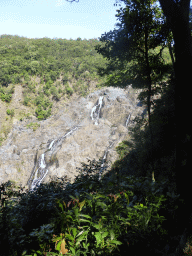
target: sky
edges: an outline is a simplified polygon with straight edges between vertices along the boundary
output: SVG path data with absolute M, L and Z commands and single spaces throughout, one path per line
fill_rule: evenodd
M 83 39 L 99 38 L 104 33 L 115 29 L 115 25 L 118 21 L 115 16 L 120 6 L 114 6 L 115 0 L 80 0 L 77 2 L 70 3 L 65 0 L 0 0 L 0 35 L 5 34 L 21 36 L 29 38 L 41 38 L 46 37 L 51 38 L 76 39 L 79 37 Z

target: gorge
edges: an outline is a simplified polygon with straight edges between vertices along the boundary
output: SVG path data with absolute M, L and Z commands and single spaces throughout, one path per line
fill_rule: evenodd
M 73 181 L 76 174 L 76 168 L 81 166 L 81 163 L 87 162 L 87 159 L 103 159 L 102 168 L 107 160 L 110 166 L 118 157 L 115 148 L 122 141 L 128 138 L 128 131 L 129 127 L 134 125 L 134 118 L 139 115 L 144 115 L 147 111 L 137 98 L 138 92 L 128 85 L 125 89 L 110 87 L 97 90 L 84 97 L 77 96 L 73 98 L 61 108 L 59 109 L 57 113 L 46 120 L 39 121 L 39 127 L 35 130 L 26 127 L 29 124 L 37 120 L 33 120 L 17 121 L 4 144 L 0 147 L 0 183 L 10 180 L 14 180 L 20 185 L 33 189 L 42 182 L 46 182 L 55 177 L 62 177 L 66 175 Z

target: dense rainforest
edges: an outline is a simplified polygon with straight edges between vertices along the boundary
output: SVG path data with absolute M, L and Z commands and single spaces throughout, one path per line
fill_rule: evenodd
M 0 119 L 0 145 L 7 137 L 11 129 L 13 121 L 13 117 L 19 120 L 23 120 L 32 117 L 36 117 L 38 121 L 44 120 L 54 113 L 55 107 L 68 99 L 74 94 L 85 96 L 97 85 L 97 87 L 102 86 L 105 80 L 97 74 L 97 67 L 101 68 L 105 66 L 106 60 L 96 52 L 94 46 L 100 42 L 96 39 L 86 40 L 79 38 L 76 40 L 56 39 L 52 40 L 48 38 L 32 39 L 17 36 L 5 35 L 1 35 L 0 42 L 1 61 L 0 82 L 0 96 L 1 102 L 8 103 L 2 105 L 1 111 L 2 111 Z M 12 98 L 16 86 L 18 92 L 22 93 L 22 98 L 18 93 L 17 100 L 26 108 L 16 109 L 12 103 Z
M 187 91 L 190 78 L 192 52 L 190 10 L 190 1 L 161 0 L 159 6 L 155 0 L 133 0 L 124 2 L 127 7 L 119 8 L 117 16 L 119 22 L 116 29 L 102 35 L 100 40 L 93 40 L 35 39 L 29 39 L 3 34 L 0 39 L 1 62 L 0 81 L 1 85 L 0 98 L 7 106 L 7 118 L 11 120 L 17 111 L 8 108 L 15 86 L 23 85 L 23 103 L 39 121 L 48 118 L 51 114 L 53 104 L 65 98 L 70 98 L 73 93 L 78 93 L 83 96 L 90 90 L 94 80 L 96 87 L 111 86 L 124 87 L 131 84 L 133 88 L 143 89 L 139 97 L 147 107 L 148 118 L 137 118 L 135 127 L 130 131 L 133 136 L 131 141 L 124 141 L 116 148 L 120 159 L 113 163 L 112 168 L 99 179 L 100 162 L 93 160 L 87 164 L 83 164 L 73 184 L 66 177 L 41 185 L 35 191 L 27 191 L 10 181 L 1 185 L 0 239 L 2 256 L 11 255 L 127 255 L 184 255 L 192 253 L 191 238 L 190 180 L 191 162 L 191 123 L 189 117 L 190 105 L 190 95 Z M 22 115 L 18 113 L 19 118 L 28 118 Z M 7 138 L 2 133 L 2 142 Z M 40 79 L 34 81 L 33 77 Z

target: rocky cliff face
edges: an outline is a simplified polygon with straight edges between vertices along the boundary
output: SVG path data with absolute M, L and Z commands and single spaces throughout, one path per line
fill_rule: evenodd
M 127 138 L 129 128 L 133 123 L 134 117 L 141 115 L 145 111 L 137 99 L 137 93 L 132 91 L 132 89 L 129 85 L 126 89 L 113 88 L 111 87 L 98 90 L 90 94 L 85 98 L 81 97 L 75 97 L 70 102 L 65 104 L 57 113 L 46 120 L 38 122 L 36 129 L 32 129 L 36 120 L 17 121 L 14 125 L 12 130 L 0 150 L 0 183 L 12 180 L 23 186 L 28 186 L 32 188 L 41 183 L 49 181 L 51 177 L 55 176 L 60 177 L 66 175 L 73 180 L 76 173 L 76 167 L 80 167 L 82 162 L 86 163 L 88 159 L 97 159 L 102 158 L 107 160 L 113 162 L 117 159 L 115 148 L 121 141 Z

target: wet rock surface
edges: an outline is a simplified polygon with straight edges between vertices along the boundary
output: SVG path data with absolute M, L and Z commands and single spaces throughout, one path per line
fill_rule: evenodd
M 90 94 L 85 98 L 81 97 L 77 97 L 66 104 L 54 115 L 48 119 L 38 122 L 40 126 L 35 131 L 31 128 L 27 128 L 27 124 L 38 121 L 33 120 L 19 121 L 15 122 L 13 128 L 4 144 L 0 148 L 0 183 L 12 180 L 23 186 L 34 184 L 41 182 L 48 182 L 52 176 L 62 177 L 66 175 L 73 180 L 76 174 L 76 167 L 81 167 L 82 162 L 86 163 L 88 159 L 95 159 L 104 158 L 109 161 L 113 162 L 118 158 L 115 148 L 119 143 L 127 138 L 129 126 L 134 125 L 133 119 L 144 112 L 144 108 L 137 99 L 137 92 L 130 93 L 130 87 L 123 89 L 110 87 L 98 90 Z

